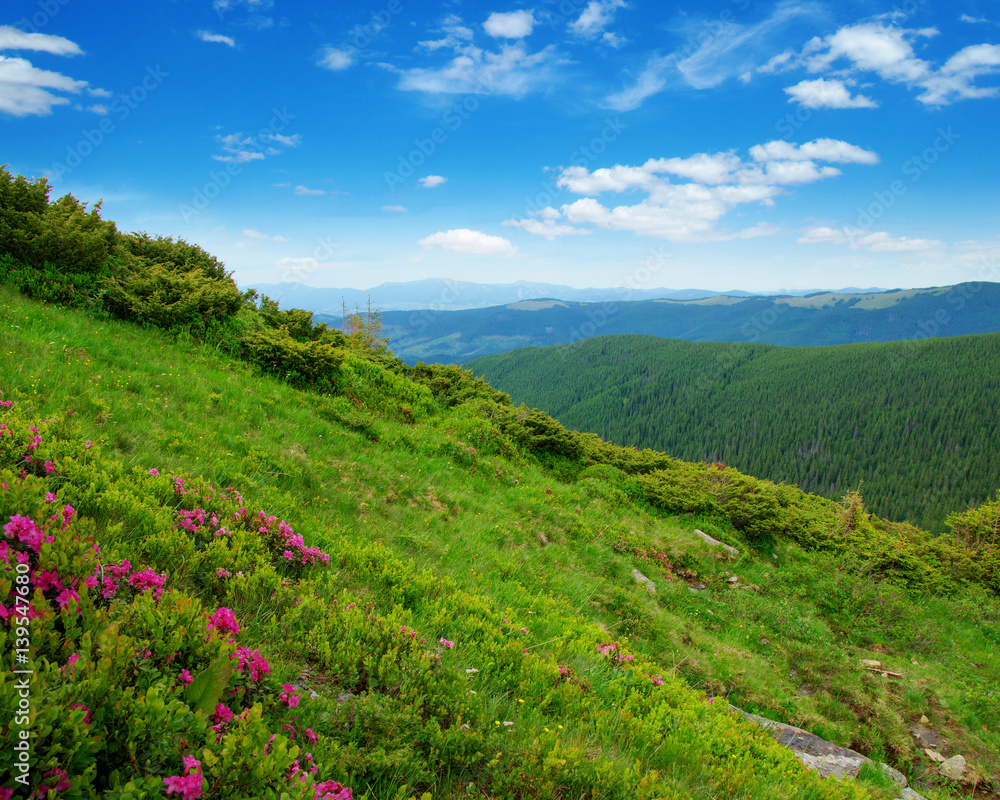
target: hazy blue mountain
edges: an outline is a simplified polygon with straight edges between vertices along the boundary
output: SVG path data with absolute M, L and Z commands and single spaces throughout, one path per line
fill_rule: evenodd
M 388 282 L 369 289 L 339 288 L 316 288 L 295 282 L 272 284 L 256 284 L 250 287 L 279 302 L 282 308 L 300 308 L 319 313 L 340 316 L 343 301 L 351 311 L 357 306 L 366 307 L 370 296 L 372 305 L 384 311 L 432 309 L 437 310 L 457 310 L 505 305 L 531 299 L 550 298 L 584 303 L 601 302 L 622 302 L 657 299 L 698 300 L 722 295 L 751 297 L 754 293 L 737 290 L 725 292 L 697 289 L 636 289 L 624 287 L 578 289 L 570 286 L 522 281 L 509 284 L 485 284 L 434 278 L 407 282 Z M 799 291 L 780 294 L 800 295 L 813 293 Z
M 457 310 L 424 309 L 382 312 L 383 329 L 395 354 L 409 363 L 424 362 L 463 363 L 474 358 L 521 347 L 565 344 L 599 335 L 639 333 L 695 341 L 748 342 L 806 346 L 878 341 L 891 341 L 1000 331 L 1000 283 L 967 283 L 949 287 L 852 293 L 823 292 L 802 296 L 757 296 L 717 295 L 688 300 L 670 299 L 592 302 L 588 303 L 562 299 L 530 299 L 484 308 Z M 339 326 L 339 313 L 318 318 Z

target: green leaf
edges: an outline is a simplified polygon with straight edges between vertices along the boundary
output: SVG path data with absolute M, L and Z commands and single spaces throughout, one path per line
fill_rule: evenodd
M 232 674 L 231 659 L 227 656 L 221 656 L 214 661 L 197 675 L 187 687 L 184 692 L 185 702 L 194 710 L 210 714 L 220 700 Z

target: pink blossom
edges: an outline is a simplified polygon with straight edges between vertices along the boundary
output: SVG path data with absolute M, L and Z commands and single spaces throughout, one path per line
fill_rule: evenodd
M 58 499 L 57 495 L 51 492 L 47 492 L 45 496 L 45 502 L 54 502 Z
M 291 684 L 282 684 L 283 691 L 279 694 L 279 699 L 287 704 L 288 708 L 293 708 L 297 706 L 301 699 L 296 690 Z
M 84 704 L 75 704 L 71 706 L 70 705 L 70 709 L 84 709 L 85 713 L 84 723 L 89 723 L 91 720 L 91 710 Z
M 25 544 L 36 553 L 40 551 L 44 532 L 29 517 L 21 515 L 10 516 L 10 521 L 3 528 L 4 532 L 10 537 Z
M 59 577 L 57 570 L 39 570 L 35 572 L 34 583 L 35 588 L 45 591 L 51 588 L 62 589 L 63 587 L 62 582 Z
M 159 476 L 159 472 L 156 468 L 152 468 L 147 471 L 147 474 L 154 476 Z
M 249 648 L 239 646 L 231 658 L 239 660 L 235 671 L 242 673 L 245 668 L 249 668 L 249 676 L 251 680 L 257 682 L 264 674 L 270 674 L 269 663 L 260 654 L 260 650 L 252 650 Z
M 240 627 L 232 610 L 225 607 L 219 607 L 215 613 L 209 618 L 208 630 L 216 628 L 222 633 L 228 633 L 238 634 L 240 631 Z
M 184 757 L 185 773 L 183 777 L 179 776 L 164 777 L 163 781 L 166 785 L 166 794 L 177 793 L 181 795 L 183 800 L 196 800 L 202 796 L 204 781 L 200 768 L 200 762 L 192 757 Z
M 442 637 L 439 640 L 439 644 L 445 647 L 450 650 L 454 648 L 454 642 L 446 639 Z
M 78 654 L 74 653 L 69 656 L 66 664 L 60 669 L 65 673 L 66 669 L 69 668 L 69 674 L 72 675 L 74 671 L 75 667 L 75 663 L 83 658 Z
M 57 471 L 52 461 L 45 460 L 44 465 L 46 474 L 51 474 Z
M 77 593 L 70 589 L 66 588 L 57 594 L 55 599 L 60 608 L 67 609 L 71 600 L 77 602 L 77 613 L 80 613 L 79 606 L 80 599 Z
M 178 682 L 187 685 L 193 681 L 193 677 L 189 671 L 185 668 L 186 669 L 182 669 L 178 678 Z
M 148 569 L 141 572 L 136 572 L 128 577 L 128 584 L 139 590 L 140 594 L 150 589 L 154 590 L 153 598 L 157 600 L 161 597 L 167 577 L 166 573 L 158 574 L 153 569 Z
M 308 740 L 313 744 L 317 744 L 317 736 L 311 728 L 307 727 L 305 730 L 305 735 Z
M 353 793 L 351 788 L 346 787 L 335 781 L 331 780 L 316 784 L 314 788 L 315 792 L 313 800 L 353 800 Z
M 46 772 L 42 775 L 43 783 L 39 783 L 31 794 L 31 798 L 47 798 L 50 792 L 59 792 L 71 787 L 67 772 L 60 768 L 56 767 Z M 51 783 L 43 782 L 49 779 L 53 782 Z

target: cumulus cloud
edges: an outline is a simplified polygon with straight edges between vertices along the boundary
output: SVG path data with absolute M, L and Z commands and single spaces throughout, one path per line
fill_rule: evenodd
M 613 19 L 615 11 L 626 6 L 625 0 L 591 0 L 578 18 L 569 25 L 570 31 L 576 35 L 588 39 L 595 38 L 603 32 Z
M 468 254 L 483 255 L 515 255 L 517 251 L 510 241 L 502 237 L 486 234 L 481 232 L 463 228 L 439 232 L 420 240 L 419 244 L 426 248 L 438 247 L 444 250 Z
M 808 108 L 873 108 L 878 107 L 878 103 L 863 94 L 853 95 L 843 80 L 819 78 L 814 80 L 804 79 L 796 85 L 783 89 L 789 96 L 789 102 L 796 102 Z
M 69 104 L 69 99 L 60 93 L 78 94 L 88 86 L 88 82 L 71 78 L 57 72 L 35 68 L 28 59 L 0 55 L 0 112 L 16 116 L 49 115 L 55 106 Z M 11 26 L 0 26 L 0 50 L 29 50 L 63 56 L 75 56 L 83 53 L 79 46 L 64 37 L 37 33 L 26 33 Z M 94 96 L 103 96 L 96 94 L 105 90 L 94 90 Z
M 235 41 L 231 37 L 219 34 L 215 34 L 208 31 L 203 30 L 195 34 L 204 42 L 225 44 L 231 47 L 235 47 Z
M 832 164 L 877 164 L 878 156 L 873 152 L 840 140 L 818 139 L 802 144 L 774 141 L 750 148 L 748 159 L 734 152 L 700 153 L 691 156 L 650 159 L 640 165 L 617 165 L 592 171 L 580 165 L 564 168 L 556 181 L 559 187 L 582 197 L 557 209 L 546 208 L 536 216 L 541 219 L 508 220 L 503 223 L 549 237 L 576 233 L 583 226 L 625 231 L 677 241 L 708 241 L 770 235 L 778 231 L 773 225 L 761 224 L 735 231 L 718 228 L 723 217 L 736 208 L 749 204 L 774 205 L 775 199 L 792 187 L 835 177 L 842 171 Z M 607 206 L 596 198 L 603 194 L 637 194 L 643 195 L 638 202 Z
M 520 10 L 506 13 L 492 12 L 483 25 L 484 30 L 491 36 L 498 38 L 520 39 L 529 36 L 532 32 L 535 21 L 531 10 Z
M 831 73 L 835 80 L 871 72 L 887 82 L 904 85 L 917 92 L 917 101 L 929 106 L 942 106 L 964 99 L 994 97 L 1000 94 L 1000 87 L 979 85 L 979 79 L 996 73 L 1000 68 L 1000 44 L 979 44 L 967 46 L 950 57 L 940 67 L 918 55 L 914 46 L 939 34 L 936 28 L 904 28 L 882 18 L 844 26 L 828 36 L 812 38 L 799 52 L 786 51 L 773 59 L 760 70 L 774 72 L 800 67 L 814 73 Z M 860 107 L 856 98 L 851 102 L 848 90 L 838 91 L 835 87 L 820 85 L 835 103 L 838 97 L 845 104 L 826 107 Z M 813 82 L 804 82 L 785 90 L 795 99 L 799 99 L 793 90 Z
M 334 71 L 338 71 L 346 69 L 354 63 L 354 54 L 350 49 L 327 47 L 322 52 L 319 59 L 319 65 L 326 68 Z
M 428 175 L 418 179 L 419 183 L 426 188 L 433 188 L 447 182 L 447 178 L 442 176 L 434 175 Z
M 873 252 L 908 252 L 938 250 L 944 247 L 943 241 L 905 237 L 894 237 L 887 232 L 872 232 L 857 228 L 848 227 L 836 228 L 817 226 L 804 231 L 798 242 L 811 244 L 822 243 L 847 244 L 853 249 L 862 249 Z

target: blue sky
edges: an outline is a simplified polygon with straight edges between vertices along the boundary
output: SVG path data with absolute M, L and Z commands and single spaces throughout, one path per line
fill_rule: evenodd
M 367 288 L 388 281 L 441 277 L 484 282 L 545 281 L 572 285 L 767 290 L 859 286 L 910 287 L 999 279 L 1000 0 L 819 2 L 576 0 L 418 3 L 414 0 L 319 4 L 276 0 L 158 0 L 88 3 L 78 0 L 7 1 L 0 19 L 0 157 L 14 173 L 50 177 L 54 197 L 70 192 L 84 202 L 103 200 L 103 213 L 125 229 L 181 237 L 219 256 L 242 285 L 298 280 L 311 285 Z

